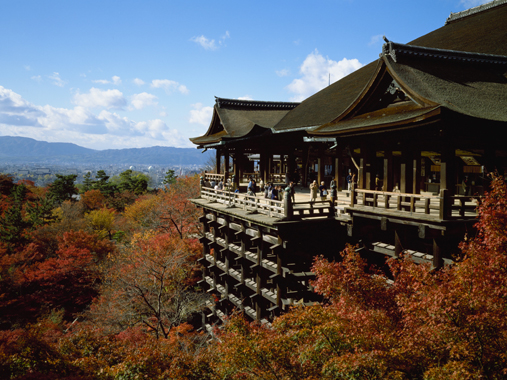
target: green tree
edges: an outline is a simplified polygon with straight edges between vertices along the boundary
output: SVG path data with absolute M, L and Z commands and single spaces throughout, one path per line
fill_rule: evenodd
M 83 180 L 82 193 L 84 193 L 92 189 L 94 184 L 94 182 L 91 178 L 91 172 L 87 172 L 83 177 Z
M 15 185 L 11 191 L 11 205 L 0 218 L 0 240 L 6 243 L 8 247 L 16 246 L 23 243 L 25 239 L 23 232 L 29 226 L 28 222 L 24 220 L 22 212 L 23 203 L 26 195 L 27 189 L 22 183 L 21 185 Z
M 138 195 L 145 193 L 148 189 L 148 185 L 149 177 L 142 173 L 131 171 L 133 170 L 129 169 L 119 174 L 119 178 L 115 178 L 118 182 L 118 187 L 120 191 L 125 192 L 132 192 Z
M 178 176 L 175 175 L 175 171 L 171 169 L 169 169 L 166 173 L 165 177 L 163 181 L 163 184 L 168 185 L 174 184 L 175 183 Z
M 39 196 L 32 202 L 27 203 L 25 210 L 28 216 L 31 225 L 35 227 L 43 225 L 54 222 L 57 218 L 53 212 L 55 199 L 51 195 L 47 194 L 44 196 Z
M 56 180 L 50 185 L 49 190 L 49 194 L 56 202 L 60 204 L 67 200 L 73 200 L 73 196 L 78 194 L 78 191 L 75 185 L 75 181 L 78 176 L 74 174 L 68 175 L 64 175 L 56 174 Z
M 98 190 L 106 196 L 109 197 L 115 195 L 113 194 L 117 192 L 117 189 L 115 185 L 109 182 L 109 177 L 104 170 L 98 170 L 96 176 L 95 175 L 96 180 L 93 184 L 93 189 L 97 189 Z

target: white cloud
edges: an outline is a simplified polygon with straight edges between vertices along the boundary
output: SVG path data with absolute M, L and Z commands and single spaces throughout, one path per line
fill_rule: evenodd
M 132 106 L 136 109 L 140 109 L 144 108 L 148 106 L 154 106 L 158 104 L 157 99 L 158 99 L 155 95 L 144 92 L 142 93 L 132 95 L 131 100 L 132 98 L 131 102 Z
M 322 89 L 328 85 L 329 81 L 332 83 L 344 77 L 363 66 L 357 59 L 347 59 L 345 58 L 340 61 L 334 61 L 321 55 L 316 50 L 307 56 L 300 68 L 301 78 L 295 79 L 287 86 L 288 90 L 296 95 L 290 99 L 293 101 L 300 101 Z
M 31 79 L 39 83 L 43 80 L 42 79 L 41 75 L 36 75 L 38 76 L 32 76 Z
M 151 87 L 154 88 L 163 88 L 168 94 L 176 90 L 183 94 L 187 94 L 190 92 L 189 91 L 185 85 L 182 85 L 175 81 L 170 80 L 166 79 L 154 79 L 156 80 L 152 80 Z
M 145 83 L 144 81 L 139 78 L 135 78 L 133 81 L 133 83 L 139 86 L 144 85 Z
M 290 73 L 291 72 L 287 69 L 283 69 L 282 70 L 278 70 L 277 69 L 276 74 L 280 77 L 288 76 Z
M 202 47 L 207 50 L 216 50 L 218 47 L 214 39 L 209 39 L 203 35 L 191 38 L 191 42 L 192 41 L 198 44 Z M 231 37 L 229 31 L 226 31 L 224 35 L 220 37 L 219 42 L 218 40 L 218 45 L 223 46 L 225 46 L 225 40 Z
M 4 135 L 30 137 L 38 140 L 54 142 L 69 142 L 95 149 L 104 149 L 161 145 L 166 146 L 187 147 L 191 145 L 177 130 L 171 129 L 160 119 L 137 122 L 104 109 L 97 115 L 93 114 L 89 109 L 79 105 L 72 109 L 56 108 L 48 105 L 42 106 L 33 105 L 11 90 L 0 86 L 0 133 Z
M 49 79 L 53 80 L 53 84 L 57 86 L 62 87 L 67 83 L 61 79 L 59 74 L 58 72 L 54 72 L 53 74 L 48 76 Z
M 225 40 L 229 38 L 230 38 L 230 34 L 229 31 L 226 31 L 224 35 L 221 38 L 219 42 L 220 45 L 225 45 Z
M 22 66 L 24 67 L 26 71 L 30 71 L 31 69 L 30 65 L 26 65 Z
M 241 100 L 253 100 L 253 98 L 249 95 L 244 95 L 246 96 L 239 97 L 236 99 Z
M 462 0 L 459 2 L 467 8 L 469 8 L 477 6 L 490 2 L 492 0 Z
M 378 34 L 371 37 L 370 42 L 369 41 L 368 46 L 372 46 L 377 45 L 380 41 L 382 44 L 383 39 L 383 35 L 382 34 Z
M 202 103 L 195 103 L 197 104 L 192 104 L 193 110 L 190 111 L 190 115 L 189 122 L 191 123 L 195 123 L 207 126 L 210 124 L 213 112 L 213 107 L 207 106 L 208 107 L 203 107 Z
M 91 88 L 89 93 L 82 94 L 78 92 L 74 96 L 73 102 L 77 105 L 86 108 L 90 108 L 101 107 L 110 109 L 113 108 L 119 109 L 126 105 L 126 101 L 123 95 L 120 91 L 116 89 L 111 90 L 102 90 L 95 88 Z
M 208 50 L 216 50 L 217 48 L 216 43 L 215 45 L 215 40 L 213 39 L 210 40 L 203 35 L 200 36 L 191 38 L 191 41 L 195 42 L 205 49 Z
M 122 83 L 121 78 L 118 76 L 113 76 L 111 80 L 101 79 L 96 80 L 92 80 L 93 83 L 104 84 L 111 84 L 118 85 Z

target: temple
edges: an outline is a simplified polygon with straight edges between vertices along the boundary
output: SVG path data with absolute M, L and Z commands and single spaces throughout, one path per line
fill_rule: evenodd
M 216 98 L 212 120 L 207 133 L 191 140 L 199 149 L 216 149 L 216 170 L 203 176 L 200 198 L 191 200 L 202 209 L 204 275 L 201 287 L 217 296 L 203 322 L 207 328 L 236 308 L 252 319 L 266 323 L 291 305 L 312 303 L 318 300 L 311 287 L 311 266 L 314 255 L 337 256 L 347 243 L 355 244 L 368 260 L 382 264 L 387 257 L 397 257 L 404 252 L 418 262 L 429 262 L 435 268 L 452 264 L 459 252 L 458 245 L 477 222 L 476 207 L 488 185 L 488 174 L 494 172 L 504 176 L 507 168 L 507 148 L 501 132 L 507 125 L 507 0 L 498 0 L 449 16 L 444 26 L 407 44 L 396 43 L 386 38 L 378 59 L 299 103 L 236 100 Z M 309 194 L 297 193 L 294 200 L 289 195 L 282 200 L 266 199 L 262 188 L 254 195 L 245 193 L 251 177 L 259 184 L 270 182 L 286 186 L 291 180 L 300 189 L 307 189 L 310 181 L 324 182 L 328 190 L 332 180 L 337 186 L 337 198 L 310 202 Z M 354 174 L 357 179 L 349 190 L 347 176 Z M 210 184 L 224 182 L 223 190 Z

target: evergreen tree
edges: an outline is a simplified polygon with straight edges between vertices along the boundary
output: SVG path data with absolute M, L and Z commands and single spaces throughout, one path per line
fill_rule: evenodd
M 82 192 L 84 193 L 92 189 L 95 181 L 94 182 L 91 178 L 91 172 L 87 172 L 83 177 L 83 183 Z
M 22 213 L 22 208 L 27 189 L 23 184 L 19 185 L 15 185 L 12 189 L 11 196 L 12 200 L 11 205 L 0 219 L 0 240 L 6 243 L 8 247 L 11 247 L 19 245 L 25 241 L 25 237 L 23 235 L 23 231 L 30 226 L 28 222 L 24 220 Z
M 73 200 L 73 196 L 78 194 L 78 191 L 75 185 L 75 181 L 78 176 L 74 174 L 68 175 L 64 175 L 56 174 L 57 179 L 50 185 L 49 190 L 49 194 L 54 200 L 60 204 L 67 200 Z
M 169 169 L 166 173 L 165 177 L 163 181 L 163 184 L 168 185 L 174 184 L 175 183 L 178 176 L 175 175 L 175 171 L 171 169 Z

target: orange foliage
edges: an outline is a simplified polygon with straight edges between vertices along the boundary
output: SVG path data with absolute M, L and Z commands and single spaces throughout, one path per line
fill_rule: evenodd
M 100 209 L 104 207 L 106 202 L 106 198 L 100 190 L 94 189 L 95 190 L 90 190 L 81 195 L 81 202 L 85 205 L 88 210 L 96 210 Z

